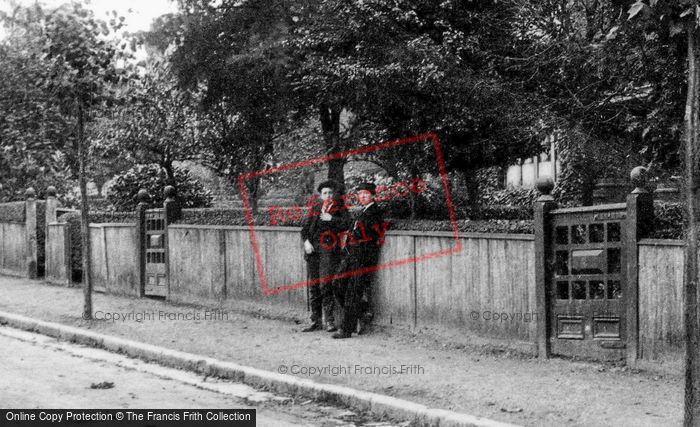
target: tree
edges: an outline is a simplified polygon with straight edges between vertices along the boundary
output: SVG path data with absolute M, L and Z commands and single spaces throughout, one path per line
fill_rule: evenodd
M 655 174 L 663 175 L 666 170 L 676 171 L 679 165 L 679 145 L 682 123 L 685 70 L 685 48 L 678 37 L 672 37 L 669 31 L 657 31 L 658 25 L 649 21 L 629 20 L 627 11 L 630 2 L 611 0 L 596 1 L 590 0 L 509 0 L 505 3 L 502 21 L 508 42 L 493 45 L 492 50 L 499 76 L 539 99 L 562 120 L 560 124 L 565 136 L 570 132 L 587 135 L 587 145 L 610 150 L 611 145 L 620 147 L 616 163 L 607 163 L 596 160 L 589 165 L 592 175 L 615 178 L 625 177 L 630 168 L 615 167 L 626 157 L 636 164 L 642 162 L 653 168 Z
M 201 154 L 197 125 L 196 99 L 187 92 L 179 88 L 177 82 L 164 58 L 159 58 L 148 62 L 137 78 L 132 78 L 126 87 L 120 88 L 123 93 L 123 101 L 113 109 L 110 126 L 104 141 L 108 146 L 117 147 L 123 153 L 127 153 L 135 163 L 148 164 L 158 164 L 166 173 L 169 185 L 176 185 L 173 162 L 198 159 Z
M 121 29 L 123 18 L 118 19 L 115 11 L 109 24 L 95 18 L 92 12 L 75 1 L 46 12 L 42 19 L 43 27 L 43 53 L 47 63 L 47 75 L 40 82 L 54 104 L 62 113 L 75 120 L 77 155 L 79 167 L 79 182 L 81 197 L 81 230 L 84 296 L 83 319 L 92 319 L 92 290 L 89 231 L 89 206 L 87 192 L 87 178 L 89 142 L 86 137 L 86 124 L 94 119 L 95 113 L 100 106 L 111 103 L 118 96 L 113 87 L 122 78 L 126 78 L 127 71 L 116 67 L 116 61 L 122 58 L 120 50 L 110 38 L 102 37 Z
M 41 22 L 42 10 L 37 6 L 23 7 L 15 5 L 9 13 L 0 12 L 0 22 L 6 33 L 6 37 L 0 41 L 0 137 L 0 180 L 2 184 L 0 191 L 0 200 L 22 200 L 25 189 L 34 186 L 40 198 L 48 185 L 58 186 L 61 193 L 66 190 L 60 186 L 70 183 L 72 159 L 62 150 L 72 144 L 70 121 L 56 108 L 49 103 L 41 86 L 36 84 L 45 75 L 47 64 L 42 55 Z
M 688 221 L 684 287 L 683 295 L 685 308 L 684 323 L 686 338 L 685 388 L 684 405 L 684 426 L 695 426 L 700 424 L 700 334 L 698 292 L 698 243 L 700 200 L 698 192 L 700 188 L 700 144 L 700 0 L 652 0 L 648 3 L 638 0 L 628 9 L 629 19 L 636 18 L 644 21 L 649 25 L 647 31 L 660 37 L 673 37 L 685 34 L 685 50 L 687 61 L 687 74 L 683 138 L 685 167 L 684 182 Z
M 174 70 L 183 86 L 196 93 L 201 93 L 200 106 L 204 115 L 200 134 L 212 155 L 210 163 L 234 183 L 240 173 L 264 168 L 269 160 L 276 139 L 285 132 L 289 112 L 286 58 L 283 42 L 292 18 L 286 2 L 277 0 L 227 1 L 220 2 L 191 0 L 180 2 L 182 15 L 173 19 L 181 25 L 181 31 L 173 31 L 171 26 L 161 22 L 160 27 L 177 36 L 176 48 L 171 57 Z M 259 189 L 259 177 L 248 182 L 248 193 L 255 210 Z
M 488 23 L 502 10 L 501 2 L 446 2 L 389 0 L 353 1 L 328 0 L 307 9 L 295 28 L 294 82 L 301 103 L 311 107 L 320 106 L 322 126 L 328 152 L 338 151 L 362 142 L 360 138 L 342 138 L 338 121 L 341 111 L 348 110 L 357 116 L 365 140 L 390 139 L 436 130 L 445 148 L 448 168 L 462 171 L 466 177 L 471 177 L 478 167 L 500 164 L 540 151 L 541 139 L 537 137 L 548 127 L 546 110 L 536 107 L 537 99 L 495 77 L 490 42 L 507 40 L 498 26 Z M 426 167 L 424 155 L 408 152 L 395 159 L 390 152 L 381 154 L 391 157 L 381 162 L 414 174 Z M 342 180 L 342 164 L 330 164 L 329 176 Z

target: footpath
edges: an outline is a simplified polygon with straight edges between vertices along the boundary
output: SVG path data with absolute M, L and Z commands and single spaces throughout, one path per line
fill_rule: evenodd
M 326 384 L 344 386 L 407 400 L 429 406 L 520 425 L 667 426 L 682 424 L 683 379 L 678 375 L 638 371 L 612 365 L 556 359 L 542 360 L 512 353 L 495 351 L 475 345 L 452 345 L 430 335 L 391 328 L 375 329 L 371 334 L 344 340 L 333 340 L 327 332 L 300 333 L 307 319 L 275 315 L 265 308 L 249 303 L 228 302 L 221 306 L 175 305 L 162 300 L 126 297 L 97 293 L 93 296 L 93 311 L 99 320 L 82 320 L 82 289 L 50 285 L 41 281 L 0 276 L 0 311 L 83 329 L 93 332 L 195 354 Z M 108 319 L 117 313 L 125 319 Z

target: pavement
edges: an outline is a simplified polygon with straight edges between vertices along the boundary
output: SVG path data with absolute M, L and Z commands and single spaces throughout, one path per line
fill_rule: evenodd
M 260 391 L 241 383 L 209 377 L 166 367 L 98 349 L 61 341 L 42 335 L 0 326 L 0 347 L 13 358 L 4 358 L 0 368 L 0 394 L 4 408 L 139 409 L 160 409 L 255 408 L 257 426 L 343 426 L 368 425 L 388 427 L 401 425 L 364 418 L 362 414 L 327 405 L 318 405 L 311 401 L 295 402 L 291 398 Z
M 323 385 L 336 386 L 413 402 L 418 406 L 442 409 L 503 422 L 524 425 L 682 425 L 682 378 L 677 375 L 633 370 L 620 366 L 556 359 L 542 360 L 488 346 L 465 335 L 450 341 L 426 331 L 409 331 L 396 328 L 376 329 L 372 334 L 347 340 L 332 340 L 327 332 L 300 333 L 306 319 L 274 311 L 269 306 L 237 301 L 204 305 L 175 305 L 159 300 L 95 294 L 93 303 L 96 320 L 82 320 L 82 289 L 48 285 L 40 281 L 0 277 L 0 310 L 48 322 L 54 322 L 88 332 L 106 335 L 224 361 Z

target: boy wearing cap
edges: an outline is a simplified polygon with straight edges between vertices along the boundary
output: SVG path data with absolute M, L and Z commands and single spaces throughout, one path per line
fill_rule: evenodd
M 381 208 L 376 204 L 374 198 L 377 187 L 372 183 L 361 183 L 356 190 L 357 200 L 362 207 L 356 215 L 352 224 L 348 241 L 346 246 L 349 271 L 361 269 L 377 265 L 386 230 L 386 226 Z M 372 316 L 371 302 L 374 271 L 350 277 L 345 288 L 338 287 L 334 290 L 339 304 L 343 309 L 343 319 L 340 331 L 332 336 L 337 339 L 349 338 L 356 328 L 358 320 L 360 321 L 360 333 L 365 333 Z M 363 303 L 363 296 L 367 298 Z
M 317 189 L 322 203 L 319 210 L 310 213 L 302 228 L 301 235 L 307 264 L 309 280 L 328 277 L 336 273 L 341 257 L 341 249 L 339 245 L 331 245 L 321 239 L 337 235 L 347 230 L 348 226 L 348 215 L 336 198 L 341 189 L 340 184 L 332 180 L 328 180 L 319 184 Z M 327 331 L 332 332 L 337 330 L 334 317 L 335 300 L 333 294 L 331 281 L 328 280 L 322 283 L 310 285 L 311 325 L 303 329 L 302 332 L 310 332 L 323 329 L 323 315 L 325 315 L 326 327 Z M 315 206 L 310 209 L 319 209 Z

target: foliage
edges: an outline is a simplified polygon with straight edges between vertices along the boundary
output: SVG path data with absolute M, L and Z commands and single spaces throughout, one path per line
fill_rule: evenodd
M 678 149 L 684 108 L 685 48 L 681 40 L 659 30 L 659 23 L 628 18 L 629 2 L 576 0 L 563 3 L 558 0 L 509 0 L 510 11 L 505 21 L 512 40 L 493 51 L 498 63 L 498 75 L 543 100 L 562 120 L 560 127 L 566 135 L 570 132 L 581 134 L 587 145 L 599 156 L 612 147 L 619 151 L 617 158 L 609 162 L 599 161 L 594 164 L 607 166 L 605 173 L 614 173 L 618 162 L 629 158 L 633 162 L 653 166 L 658 171 L 679 167 Z M 573 177 L 575 181 L 587 180 L 587 177 Z
M 75 120 L 76 126 L 75 146 L 65 151 L 78 159 L 78 180 L 80 189 L 82 258 L 83 269 L 89 272 L 91 268 L 91 262 L 88 215 L 89 205 L 87 192 L 89 140 L 86 136 L 86 124 L 92 122 L 96 113 L 102 108 L 107 107 L 120 98 L 114 87 L 119 81 L 130 77 L 126 67 L 117 67 L 117 61 L 126 59 L 124 52 L 117 45 L 114 39 L 107 38 L 111 31 L 117 32 L 122 26 L 123 17 L 118 21 L 112 19 L 109 24 L 94 17 L 94 13 L 75 1 L 50 11 L 45 16 L 42 34 L 43 42 L 42 54 L 46 62 L 47 75 L 37 83 L 45 90 L 52 105 L 63 114 Z M 84 291 L 83 319 L 92 319 L 92 291 L 91 274 L 83 275 Z M 113 12 L 115 19 L 117 14 Z
M 288 99 L 287 61 L 282 42 L 286 35 L 291 16 L 286 2 L 274 0 L 253 0 L 243 3 L 234 0 L 216 1 L 185 0 L 181 2 L 182 15 L 172 19 L 170 24 L 160 22 L 160 32 L 176 35 L 176 47 L 171 57 L 175 72 L 183 86 L 201 94 L 199 104 L 203 113 L 199 129 L 202 142 L 211 155 L 207 160 L 218 171 L 236 185 L 240 173 L 261 170 L 268 165 L 273 149 L 275 139 L 285 132 L 289 110 Z M 255 206 L 259 192 L 259 178 L 248 180 L 248 195 Z
M 12 9 L 7 13 L 0 11 L 0 20 L 5 36 L 0 42 L 0 105 L 0 201 L 23 200 L 25 188 L 34 187 L 40 196 L 48 185 L 60 187 L 70 176 L 70 158 L 60 151 L 72 143 L 71 122 L 54 106 L 47 102 L 46 95 L 39 82 L 46 77 L 48 63 L 42 56 L 43 41 L 42 28 L 43 10 L 37 5 L 25 7 L 12 5 Z
M 531 209 L 535 200 L 540 196 L 537 190 L 532 188 L 507 188 L 482 194 L 482 203 L 486 205 L 502 205 L 516 207 L 524 207 Z
M 337 0 L 322 2 L 303 10 L 307 13 L 300 17 L 291 44 L 295 54 L 294 83 L 301 102 L 313 107 L 321 105 L 336 113 L 346 108 L 355 114 L 361 130 L 360 136 L 327 142 L 329 148 L 347 147 L 368 140 L 388 139 L 436 130 L 443 145 L 448 168 L 471 174 L 475 168 L 491 164 L 504 164 L 511 160 L 540 150 L 538 135 L 547 127 L 547 116 L 544 109 L 533 108 L 537 100 L 492 77 L 492 61 L 489 51 L 492 38 L 503 38 L 498 26 L 490 22 L 502 7 L 499 2 L 368 1 L 350 2 Z M 383 152 L 377 157 L 385 157 L 383 163 L 394 167 L 388 172 L 395 177 L 400 170 L 412 175 L 426 166 L 426 160 L 414 146 L 416 152 L 394 157 L 390 151 Z
M 174 46 L 172 61 L 180 81 L 193 91 L 204 91 L 201 104 L 208 116 L 202 135 L 207 142 L 217 169 L 234 179 L 239 172 L 264 168 L 275 150 L 272 140 L 287 130 L 291 111 L 299 124 L 316 115 L 320 128 L 325 154 L 364 144 L 434 130 L 439 133 L 450 168 L 471 172 L 477 165 L 500 164 L 540 151 L 540 134 L 552 127 L 544 108 L 533 108 L 538 99 L 494 77 L 490 50 L 494 38 L 508 41 L 499 26 L 490 22 L 503 8 L 499 2 L 366 1 L 362 2 L 331 0 L 322 2 L 263 0 L 245 1 L 180 1 L 181 14 L 161 19 L 151 37 L 159 47 Z M 390 175 L 398 177 L 403 172 L 413 176 L 427 164 L 417 147 L 398 157 L 387 151 L 374 157 L 391 168 Z M 329 161 L 329 176 L 342 182 L 344 158 Z
M 157 165 L 138 165 L 124 173 L 115 177 L 107 195 L 107 200 L 111 203 L 115 210 L 122 211 L 133 210 L 138 203 L 137 194 L 140 189 L 144 189 L 149 193 L 151 206 L 162 206 L 165 199 L 164 190 L 169 181 L 166 172 Z M 177 190 L 177 195 L 182 207 L 192 208 L 197 207 L 206 207 L 211 205 L 212 198 L 211 193 L 200 184 L 198 180 L 192 177 L 187 169 L 174 167 L 174 177 Z
M 0 222 L 15 223 L 24 223 L 25 219 L 25 201 L 17 201 L 15 202 L 0 203 Z
M 687 215 L 684 204 L 680 203 L 658 202 L 654 203 L 654 217 L 651 235 L 648 237 L 663 239 L 684 239 L 688 223 L 687 219 Z
M 122 157 L 127 156 L 135 163 L 147 164 L 154 163 L 160 165 L 166 172 L 171 183 L 174 179 L 173 162 L 200 158 L 201 149 L 197 132 L 197 123 L 196 100 L 189 93 L 178 88 L 176 79 L 171 73 L 170 67 L 162 57 L 148 62 L 138 78 L 132 78 L 127 86 L 123 88 L 124 100 L 120 105 L 115 107 L 106 127 L 104 136 L 97 147 L 100 152 L 110 151 L 120 153 Z
M 183 209 L 181 218 L 177 222 L 185 224 L 248 226 L 244 210 L 240 209 Z M 504 233 L 533 234 L 533 224 L 531 219 L 515 219 L 509 220 L 497 219 L 469 220 L 463 219 L 457 221 L 458 229 L 463 232 Z M 438 231 L 452 231 L 452 226 L 450 220 L 412 220 L 388 218 L 391 230 Z M 253 214 L 253 224 L 259 226 L 271 226 L 269 214 L 265 213 Z M 302 225 L 302 221 L 289 221 L 283 225 L 288 226 L 294 226 L 298 227 Z

